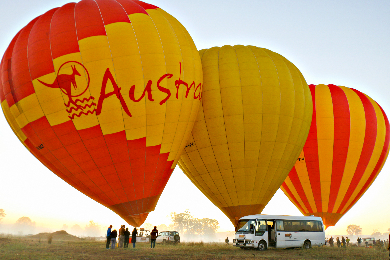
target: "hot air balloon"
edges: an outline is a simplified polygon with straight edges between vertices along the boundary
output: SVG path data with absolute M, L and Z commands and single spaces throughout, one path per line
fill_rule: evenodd
M 176 164 L 189 136 L 199 108 L 202 88 L 202 70 L 199 55 L 191 37 L 183 26 L 173 17 L 158 7 L 137 0 L 83 0 L 77 3 L 71 3 L 51 10 L 34 19 L 19 32 L 11 42 L 2 59 L 0 67 L 0 98 L 2 109 L 12 129 L 28 150 L 55 174 L 81 192 L 112 210 L 133 226 L 140 226 L 155 206 Z
M 228 217 L 235 226 L 242 216 L 260 213 L 282 183 L 293 166 L 305 142 L 310 126 L 312 114 L 312 102 L 310 92 L 306 82 L 299 70 L 289 61 L 282 56 L 269 50 L 252 46 L 237 46 L 216 47 L 200 51 L 204 78 L 201 107 L 190 138 L 178 163 L 180 167 L 201 192 Z
M 387 157 L 389 149 L 389 122 L 383 110 L 376 102 L 366 95 L 354 89 L 341 86 L 320 84 L 310 86 L 314 106 L 313 117 L 309 134 L 302 152 L 281 188 L 288 197 L 304 215 L 313 215 L 322 217 L 326 227 L 334 226 L 338 221 L 358 200 L 370 186 L 380 171 Z

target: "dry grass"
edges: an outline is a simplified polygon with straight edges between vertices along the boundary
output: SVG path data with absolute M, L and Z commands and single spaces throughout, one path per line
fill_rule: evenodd
M 106 259 L 209 259 L 341 259 L 351 259 L 355 260 L 362 259 L 388 259 L 388 251 L 383 249 L 363 248 L 352 247 L 348 248 L 333 248 L 325 247 L 306 250 L 300 249 L 271 249 L 263 252 L 252 250 L 244 250 L 219 243 L 183 243 L 176 245 L 167 245 L 157 244 L 155 249 L 151 249 L 149 244 L 143 243 L 137 243 L 135 250 L 131 246 L 128 248 L 105 249 L 105 241 L 66 241 L 54 240 L 50 245 L 45 241 L 35 239 L 17 238 L 0 238 L 0 259 Z

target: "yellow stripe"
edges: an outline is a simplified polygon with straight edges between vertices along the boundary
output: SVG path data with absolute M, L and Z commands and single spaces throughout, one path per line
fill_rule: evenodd
M 316 108 L 316 117 L 317 129 L 318 147 L 319 167 L 321 187 L 322 208 L 322 212 L 327 212 L 330 192 L 330 188 L 332 171 L 333 151 L 334 139 L 334 123 L 333 106 L 331 94 L 328 86 L 322 84 L 316 86 L 315 104 Z
M 360 157 L 364 143 L 366 123 L 365 116 L 364 108 L 360 98 L 354 91 L 350 89 L 345 87 L 340 87 L 346 95 L 348 101 L 350 114 L 350 139 L 348 148 L 348 152 L 346 162 L 340 187 L 335 203 L 332 213 L 336 213 L 337 212 L 344 197 L 350 185 L 352 179 L 355 173 Z
M 12 130 L 21 142 L 24 144 L 24 142 L 27 138 L 23 132 L 22 132 L 20 127 L 15 118 L 11 112 L 9 107 L 8 104 L 7 100 L 4 100 L 1 104 L 2 110 L 6 119 Z M 16 107 L 16 104 L 12 105 Z M 28 123 L 27 121 L 26 125 Z
M 386 127 L 384 118 L 381 110 L 376 102 L 366 95 L 366 96 L 370 101 L 374 108 L 377 120 L 377 135 L 373 152 L 369 162 L 366 169 L 355 190 L 350 198 L 343 208 L 341 212 L 343 215 L 350 204 L 361 190 L 373 171 L 377 163 L 382 152 L 386 134 Z M 376 176 L 375 178 L 372 180 L 375 180 Z
M 295 167 L 298 176 L 303 188 L 305 195 L 308 200 L 309 204 L 313 211 L 314 212 L 318 212 L 318 210 L 315 203 L 314 197 L 311 186 L 309 175 L 307 170 L 306 159 L 304 153 L 303 149 L 299 157 L 300 158 L 305 158 L 305 160 L 301 160 L 296 162 L 294 167 Z

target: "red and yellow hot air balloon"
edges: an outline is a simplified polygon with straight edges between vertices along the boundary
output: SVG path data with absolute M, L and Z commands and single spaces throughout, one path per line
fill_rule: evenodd
M 179 166 L 190 179 L 231 221 L 235 226 L 242 216 L 260 213 L 286 178 L 298 157 L 307 137 L 312 117 L 312 101 L 309 88 L 302 74 L 292 63 L 282 56 L 264 48 L 237 45 L 218 47 L 200 51 L 204 78 L 204 88 L 202 94 L 202 104 L 191 136 L 179 162 Z
M 325 226 L 334 226 L 343 215 L 351 208 L 370 186 L 375 179 L 385 162 L 389 149 L 389 122 L 383 110 L 376 102 L 366 95 L 356 90 L 341 86 L 321 85 L 309 85 L 311 92 L 314 106 L 313 117 L 309 134 L 302 152 L 281 188 L 288 197 L 299 209 L 305 215 L 322 216 Z
M 26 148 L 59 177 L 83 193 L 114 211 L 131 225 L 141 226 L 149 212 L 153 211 L 160 196 L 176 164 L 190 134 L 200 103 L 202 84 L 202 70 L 198 51 L 186 29 L 173 17 L 158 7 L 137 0 L 83 0 L 77 3 L 71 3 L 51 10 L 34 19 L 19 32 L 11 42 L 2 59 L 0 67 L 0 98 L 2 109 L 12 129 Z

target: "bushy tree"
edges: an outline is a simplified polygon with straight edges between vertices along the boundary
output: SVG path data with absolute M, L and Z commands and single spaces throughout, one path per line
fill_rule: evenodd
M 83 235 L 84 231 L 78 224 L 74 224 L 76 225 L 73 225 L 70 229 L 71 234 L 74 235 L 79 236 Z
M 144 230 L 148 230 L 151 231 L 154 227 L 152 224 L 148 223 L 144 223 L 142 226 L 143 229 L 144 227 Z
M 361 235 L 362 231 L 362 228 L 360 226 L 354 225 L 350 225 L 347 227 L 347 231 L 348 235 Z
M 36 223 L 34 222 L 28 217 L 23 216 L 16 221 L 15 225 L 15 229 L 20 235 L 27 234 L 31 234 L 33 233 L 35 229 Z
M 92 237 L 96 237 L 102 235 L 101 226 L 96 223 L 93 221 L 91 219 L 88 225 L 86 225 L 85 230 L 86 235 Z
M 3 209 L 0 209 L 0 223 L 1 221 L 6 215 Z
M 63 225 L 61 229 L 65 231 L 68 231 L 69 228 L 68 225 L 64 224 Z
M 181 213 L 177 213 L 175 212 L 171 213 L 171 218 L 175 229 L 180 233 L 191 233 L 191 229 L 192 223 L 191 223 L 193 218 L 188 209 L 184 211 L 186 212 Z
M 174 229 L 178 231 L 179 233 L 187 235 L 200 235 L 198 236 L 207 235 L 212 235 L 216 232 L 219 227 L 218 221 L 214 219 L 205 218 L 201 219 L 193 217 L 187 209 L 184 213 L 174 213 L 176 212 L 171 213 L 171 217 L 173 224 Z

